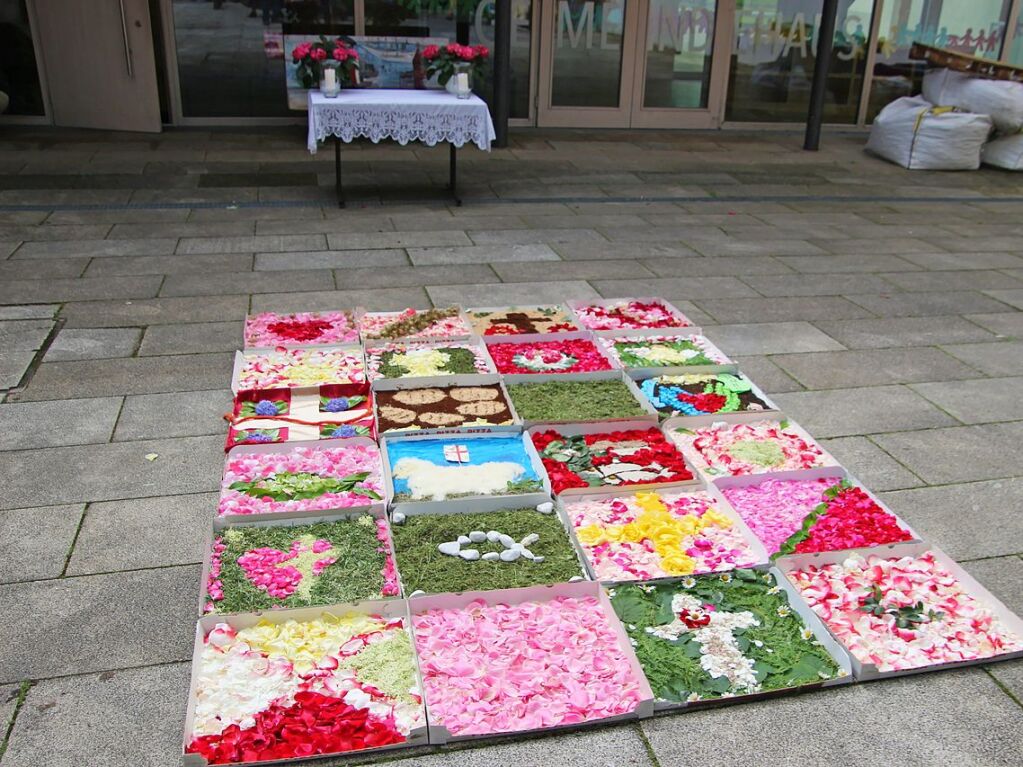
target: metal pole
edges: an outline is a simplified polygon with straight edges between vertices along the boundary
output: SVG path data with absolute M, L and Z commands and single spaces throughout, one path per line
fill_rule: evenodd
M 815 151 L 819 149 L 827 82 L 832 54 L 838 6 L 838 0 L 824 0 L 821 21 L 816 48 L 815 63 L 804 145 L 804 150 Z
M 493 83 L 494 90 L 492 99 L 496 138 L 495 146 L 503 148 L 508 146 L 508 122 L 510 114 L 511 90 L 511 31 L 512 23 L 511 0 L 495 0 L 495 16 L 494 31 L 495 39 L 493 55 L 494 72 Z

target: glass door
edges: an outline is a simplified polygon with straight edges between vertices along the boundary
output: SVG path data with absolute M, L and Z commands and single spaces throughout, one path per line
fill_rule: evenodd
M 713 127 L 719 124 L 726 79 L 728 45 L 715 45 L 715 40 L 729 41 L 727 30 L 732 14 L 718 11 L 717 0 L 597 0 L 542 0 L 541 49 L 537 113 L 538 125 L 545 127 L 664 128 Z

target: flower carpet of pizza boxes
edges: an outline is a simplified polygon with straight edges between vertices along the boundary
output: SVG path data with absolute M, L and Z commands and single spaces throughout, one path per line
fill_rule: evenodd
M 196 600 L 196 635 L 183 746 L 184 765 L 276 762 L 606 723 L 823 687 L 1023 655 L 1023 621 L 896 515 L 791 419 L 678 309 L 662 299 L 645 297 L 543 305 L 253 315 L 247 319 L 235 364 L 221 489 Z

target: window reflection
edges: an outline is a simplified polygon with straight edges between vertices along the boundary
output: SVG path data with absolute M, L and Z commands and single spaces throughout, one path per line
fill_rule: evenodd
M 742 121 L 805 122 L 809 105 L 810 86 L 814 70 L 822 0 L 738 0 L 736 12 L 736 47 L 732 62 L 725 119 Z M 855 122 L 862 90 L 868 39 L 873 11 L 873 0 L 840 0 L 826 92 L 824 118 L 826 122 L 845 123 Z
M 706 108 L 708 102 L 717 0 L 691 0 L 684 4 L 667 0 L 649 0 L 644 103 L 644 108 Z
M 0 3 L 0 114 L 11 115 L 41 115 L 45 113 L 41 92 L 34 48 L 24 0 L 7 0 Z
M 919 93 L 925 64 L 908 59 L 912 42 L 919 42 L 991 59 L 999 59 L 1004 38 L 1010 0 L 972 0 L 968 3 L 936 0 L 886 0 L 881 19 L 877 45 L 877 55 L 871 89 L 868 119 L 872 119 L 885 105 L 899 97 Z

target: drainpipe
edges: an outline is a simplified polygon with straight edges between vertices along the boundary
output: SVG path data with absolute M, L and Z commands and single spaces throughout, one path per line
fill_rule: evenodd
M 496 138 L 495 147 L 504 148 L 508 146 L 508 123 L 510 112 L 511 88 L 511 33 L 512 19 L 511 6 L 512 0 L 495 0 L 494 44 L 493 59 L 494 69 L 493 86 L 494 90 L 492 99 Z
M 838 0 L 824 0 L 821 20 L 816 49 L 814 74 L 813 76 L 804 145 L 804 150 L 815 151 L 819 149 L 827 82 L 832 54 L 838 6 Z

